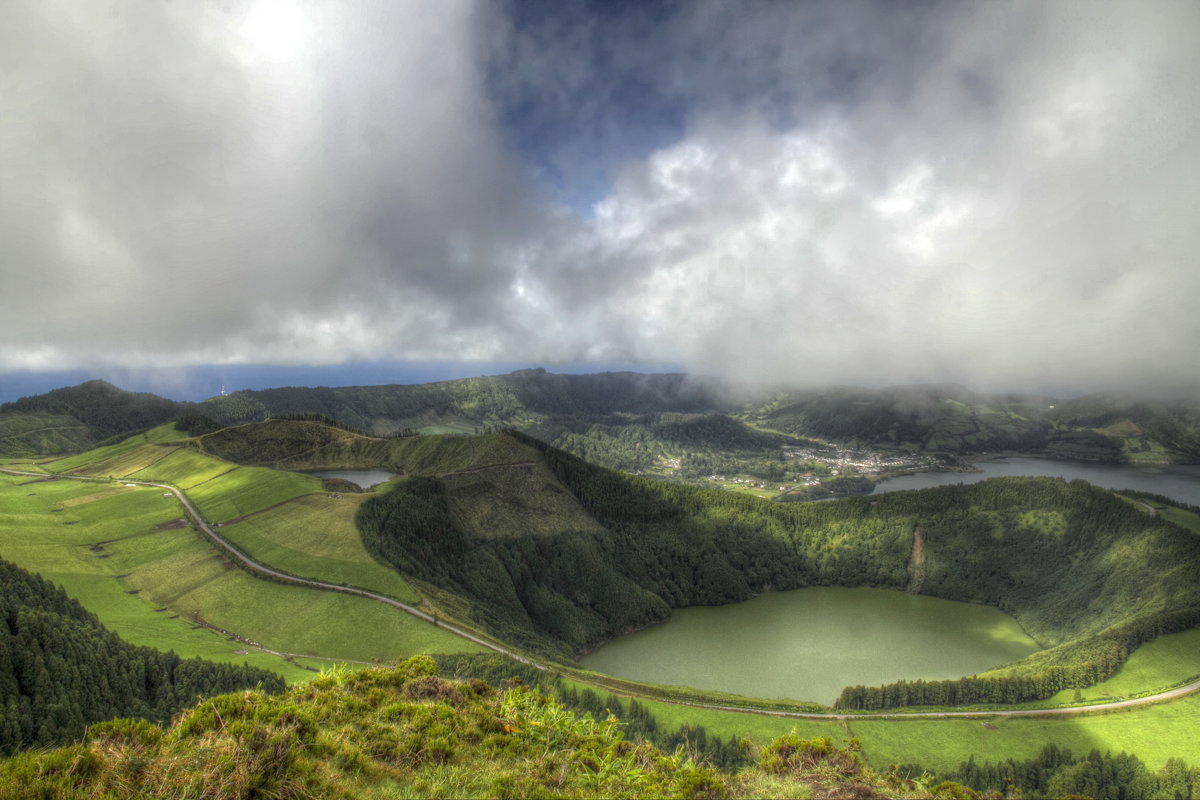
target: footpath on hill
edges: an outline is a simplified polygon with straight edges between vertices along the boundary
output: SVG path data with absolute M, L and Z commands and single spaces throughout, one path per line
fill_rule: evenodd
M 221 549 L 250 571 L 289 583 L 359 596 L 381 602 L 424 620 L 442 629 L 520 662 L 542 670 L 549 668 L 511 650 L 440 619 L 413 606 L 368 590 L 300 577 L 273 568 L 252 559 L 214 530 L 181 489 L 166 483 L 128 479 L 114 479 L 56 473 L 38 473 L 0 467 L 0 473 L 43 478 L 54 478 L 106 483 L 115 482 L 160 488 L 172 493 L 201 531 Z M 654 698 L 675 704 L 697 708 L 791 718 L 826 720 L 869 719 L 928 719 L 966 717 L 1064 716 L 1122 709 L 1172 700 L 1200 691 L 1200 680 L 1170 690 L 1143 697 L 1105 703 L 1059 708 L 955 711 L 834 713 L 799 712 L 671 700 Z M 919 529 L 915 534 L 913 559 L 923 561 Z

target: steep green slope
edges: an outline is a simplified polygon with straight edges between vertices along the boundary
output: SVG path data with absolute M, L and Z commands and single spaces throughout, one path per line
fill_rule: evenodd
M 177 501 L 156 489 L 110 483 L 0 476 L 0 553 L 28 569 L 52 576 L 110 625 L 141 643 L 173 647 L 222 660 L 240 649 L 261 663 L 274 661 L 291 681 L 309 678 L 313 659 L 386 660 L 418 653 L 476 651 L 480 647 L 417 618 L 365 598 L 262 579 L 238 568 L 203 536 L 185 524 Z M 405 600 L 417 600 L 404 580 L 365 552 L 352 523 L 353 505 L 333 520 L 319 478 L 258 467 L 245 467 L 208 456 L 184 443 L 160 444 L 162 427 L 115 445 L 46 464 L 51 470 L 67 467 L 82 474 L 168 481 L 184 489 L 209 522 L 217 522 L 269 565 L 322 580 L 366 585 Z M 340 535 L 349 545 L 340 552 L 330 544 Z M 305 541 L 319 544 L 312 552 L 294 549 Z M 282 661 L 284 653 L 302 654 L 297 663 Z M 279 654 L 259 653 L 259 644 Z M 202 629 L 210 625 L 223 635 Z
M 0 754 L 28 747 L 62 744 L 82 735 L 87 725 L 116 716 L 136 716 L 161 721 L 194 702 L 194 697 L 260 685 L 273 692 L 284 689 L 280 676 L 257 668 L 192 659 L 183 660 L 174 654 L 130 645 L 103 627 L 98 620 L 62 590 L 0 558 Z
M 577 507 L 566 517 L 531 501 L 532 484 L 482 480 L 464 492 L 456 475 L 416 477 L 361 505 L 358 519 L 366 544 L 405 572 L 470 599 L 475 619 L 502 637 L 558 655 L 585 650 L 624 631 L 665 618 L 670 607 L 735 602 L 765 590 L 820 585 L 869 586 L 913 590 L 948 599 L 990 604 L 1012 614 L 1045 649 L 999 676 L 978 680 L 939 702 L 1017 701 L 1049 696 L 1067 686 L 1088 685 L 1113 674 L 1132 648 L 1163 633 L 1200 623 L 1200 590 L 1193 578 L 1200 566 L 1200 538 L 1140 511 L 1109 493 L 1079 481 L 1016 478 L 817 504 L 772 504 L 733 494 L 641 479 L 596 467 L 540 443 L 514 434 L 527 451 L 539 453 L 547 480 L 536 490 L 553 496 L 568 491 Z M 502 527 L 472 528 L 470 508 L 522 504 L 527 513 Z M 900 701 L 873 696 L 861 701 L 871 707 Z M 459 453 L 475 440 L 459 437 L 453 440 Z M 923 563 L 912 569 L 915 550 Z
M 25 457 L 47 453 L 68 452 L 86 449 L 94 444 L 94 436 L 87 426 L 75 418 L 65 414 L 0 412 L 0 457 Z
M 148 393 L 127 392 L 102 380 L 92 380 L 76 386 L 57 389 L 42 395 L 27 397 L 0 406 L 0 413 L 50 415 L 72 419 L 87 429 L 91 439 L 84 444 L 89 445 L 120 435 L 145 430 L 194 411 L 195 404 L 177 402 Z M 52 450 L 41 450 L 37 452 L 56 452 Z
M 762 748 L 756 765 L 734 776 L 694 762 L 683 752 L 667 755 L 646 743 L 625 740 L 618 719 L 577 716 L 543 694 L 518 687 L 498 690 L 481 681 L 450 681 L 437 676 L 433 661 L 418 657 L 396 667 L 324 675 L 279 697 L 250 692 L 211 698 L 182 715 L 169 730 L 121 720 L 92 727 L 89 743 L 0 761 L 0 798 L 155 797 L 302 798 L 651 798 L 707 799 L 752 797 L 971 798 L 977 795 L 954 784 L 931 787 L 876 773 L 865 766 L 855 744 L 840 748 L 827 739 L 803 740 L 793 734 Z

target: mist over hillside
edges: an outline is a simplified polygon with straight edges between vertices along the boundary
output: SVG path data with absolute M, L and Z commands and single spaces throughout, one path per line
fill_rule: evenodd
M 554 374 L 543 369 L 523 369 L 508 374 L 424 384 L 336 387 L 286 387 L 218 395 L 199 403 L 177 402 L 147 393 L 131 393 L 97 380 L 0 405 L 0 453 L 25 454 L 79 450 L 180 417 L 209 418 L 213 424 L 235 424 L 294 414 L 316 414 L 379 436 L 407 432 L 464 432 L 512 427 L 610 466 L 638 471 L 664 458 L 657 442 L 704 452 L 775 453 L 784 445 L 800 446 L 811 439 L 904 453 L 965 454 L 1017 452 L 1113 463 L 1136 461 L 1192 463 L 1200 459 L 1200 407 L 1194 401 L 1169 402 L 1114 395 L 1094 395 L 1071 399 L 978 393 L 957 385 L 920 385 L 879 389 L 841 388 L 800 390 L 738 383 L 716 378 L 667 373 Z

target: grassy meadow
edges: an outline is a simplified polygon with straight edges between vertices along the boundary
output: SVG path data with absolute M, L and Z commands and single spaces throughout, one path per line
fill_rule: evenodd
M 421 598 L 394 568 L 380 563 L 366 551 L 354 523 L 354 513 L 369 494 L 316 493 L 299 497 L 263 513 L 255 514 L 221 529 L 221 534 L 254 559 L 295 575 L 364 588 L 387 595 L 406 603 L 417 603 Z
M 413 617 L 370 600 L 256 578 L 228 562 L 200 535 L 182 523 L 182 508 L 155 488 L 3 476 L 0 480 L 0 555 L 58 582 L 114 630 L 133 642 L 219 660 L 242 661 L 279 671 L 292 681 L 306 678 L 324 661 L 388 662 L 422 652 L 474 652 L 481 648 Z M 209 520 L 219 521 L 254 515 L 243 523 L 241 545 L 281 569 L 333 582 L 354 583 L 412 602 L 419 599 L 408 583 L 365 553 L 353 525 L 353 512 L 361 497 L 323 494 L 319 480 L 310 476 L 233 465 L 191 450 L 155 443 L 172 438 L 160 428 L 147 435 L 49 464 L 50 469 L 143 480 L 164 480 L 183 487 Z M 276 651 L 314 656 L 310 663 L 293 664 L 205 627 L 216 627 Z M 306 553 L 295 546 L 300 539 L 314 548 Z
M 178 504 L 153 489 L 0 475 L 0 556 L 65 587 L 68 593 L 101 619 L 105 625 L 131 643 L 174 651 L 184 657 L 198 656 L 217 661 L 249 664 L 281 673 L 291 682 L 313 675 L 305 666 L 318 667 L 318 663 L 290 663 L 276 656 L 247 649 L 242 643 L 193 623 L 172 610 L 162 610 L 138 595 L 127 580 L 146 554 L 140 551 L 147 542 L 196 536 L 188 529 L 163 530 L 181 516 Z
M 889 763 L 916 763 L 933 770 L 950 771 L 973 755 L 976 761 L 1035 758 L 1049 742 L 1084 755 L 1092 750 L 1134 753 L 1154 771 L 1162 767 L 1168 758 L 1180 758 L 1193 765 L 1196 761 L 1196 733 L 1200 728 L 1200 697 L 1194 695 L 1172 702 L 1135 709 L 1075 717 L 926 720 L 850 720 L 848 729 L 862 741 L 866 758 L 876 768 L 886 768 Z

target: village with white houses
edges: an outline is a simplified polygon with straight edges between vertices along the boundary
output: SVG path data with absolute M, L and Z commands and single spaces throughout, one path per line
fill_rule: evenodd
M 836 486 L 835 493 L 862 493 L 877 481 L 907 473 L 947 468 L 945 462 L 936 456 L 857 449 L 826 447 L 786 447 L 781 451 L 785 462 L 797 462 L 795 471 L 789 470 L 783 479 L 769 480 L 745 474 L 710 474 L 699 478 L 700 482 L 717 485 L 723 488 L 745 491 L 761 497 L 776 497 L 796 492 L 811 493 L 814 498 L 827 495 L 805 491 L 829 484 Z M 682 458 L 665 458 L 660 463 L 670 472 L 677 472 L 682 466 Z M 857 489 L 849 489 L 847 478 L 860 478 L 870 482 L 857 482 Z

